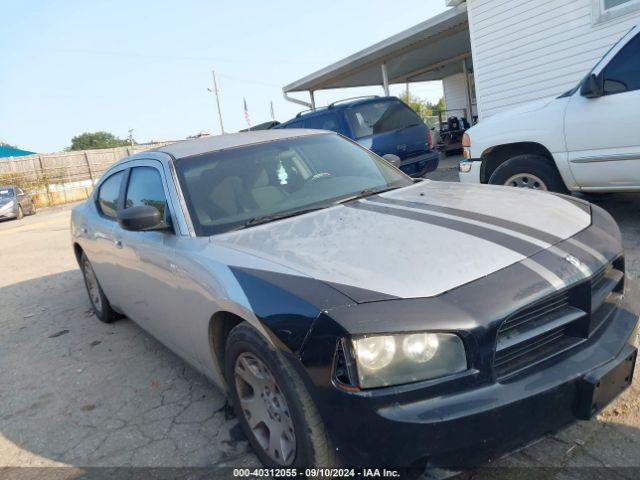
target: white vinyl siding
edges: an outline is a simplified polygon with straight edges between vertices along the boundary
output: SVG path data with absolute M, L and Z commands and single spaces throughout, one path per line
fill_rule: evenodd
M 467 0 L 478 106 L 481 117 L 485 118 L 506 109 L 535 100 L 559 95 L 575 86 L 618 39 L 624 35 L 640 18 L 640 11 L 594 25 L 592 0 Z
M 464 110 L 468 109 L 467 104 L 467 98 L 465 89 L 464 74 L 461 73 L 443 78 L 443 88 L 447 112 L 449 116 L 453 115 L 459 117 L 463 116 Z M 468 122 L 472 120 L 467 117 Z M 476 113 L 474 108 L 474 114 Z

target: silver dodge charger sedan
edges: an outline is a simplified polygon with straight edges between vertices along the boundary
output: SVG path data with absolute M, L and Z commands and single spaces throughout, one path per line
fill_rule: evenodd
M 269 467 L 389 466 L 456 467 L 473 466 L 513 450 L 575 420 L 592 418 L 631 383 L 635 364 L 639 306 L 637 286 L 625 279 L 625 263 L 618 226 L 603 209 L 575 198 L 521 189 L 413 180 L 375 154 L 332 132 L 308 130 L 273 130 L 219 136 L 178 143 L 122 159 L 106 171 L 88 201 L 72 210 L 72 242 L 96 316 L 106 323 L 126 315 L 225 390 L 246 435 L 262 462 Z

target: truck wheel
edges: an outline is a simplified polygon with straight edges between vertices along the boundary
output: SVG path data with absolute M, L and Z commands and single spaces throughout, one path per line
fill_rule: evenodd
M 550 164 L 548 158 L 538 155 L 531 155 L 527 154 L 514 157 L 504 162 L 494 171 L 489 180 L 488 184 L 501 185 L 562 193 L 569 193 L 562 179 L 554 166 Z
M 243 322 L 233 328 L 226 341 L 225 360 L 225 375 L 234 409 L 243 430 L 255 452 L 265 466 L 269 468 L 296 467 L 331 467 L 336 465 L 335 452 L 325 430 L 323 422 L 311 397 L 298 373 L 285 357 L 272 347 L 256 329 Z

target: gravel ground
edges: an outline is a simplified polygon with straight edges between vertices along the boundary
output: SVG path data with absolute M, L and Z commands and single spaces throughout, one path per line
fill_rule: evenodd
M 42 470 L 4 468 L 68 466 L 78 467 L 159 466 L 172 467 L 259 466 L 233 417 L 227 411 L 223 395 L 190 367 L 130 321 L 124 320 L 106 326 L 92 316 L 82 280 L 69 244 L 69 205 L 40 211 L 35 217 L 0 223 L 0 441 L 0 478 L 24 478 L 27 470 L 38 478 Z M 582 422 L 495 463 L 494 467 L 462 475 L 471 478 L 503 478 L 509 467 L 557 467 L 551 474 L 553 478 L 579 478 L 598 469 L 583 470 L 572 467 L 621 467 L 606 472 L 606 478 L 638 478 L 640 471 L 624 467 L 640 467 L 640 387 L 637 374 L 635 384 L 593 422 Z M 609 195 L 592 198 L 613 213 L 623 228 L 629 274 L 638 280 L 640 269 L 640 195 Z M 456 158 L 449 158 L 431 178 L 456 180 Z

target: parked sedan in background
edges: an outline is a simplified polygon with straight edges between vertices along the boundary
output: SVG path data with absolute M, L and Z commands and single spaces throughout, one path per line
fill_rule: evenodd
M 22 219 L 26 215 L 32 215 L 36 213 L 36 207 L 31 197 L 20 188 L 16 186 L 0 186 L 0 220 L 11 219 Z
M 606 211 L 578 199 L 525 190 L 413 180 L 367 149 L 336 134 L 314 130 L 271 130 L 211 137 L 174 144 L 126 158 L 107 170 L 89 199 L 72 211 L 72 242 L 96 316 L 106 323 L 126 314 L 211 379 L 228 394 L 243 429 L 260 459 L 268 466 L 471 466 L 503 454 L 577 419 L 590 419 L 631 383 L 636 358 L 635 339 L 639 312 L 637 287 L 626 280 L 619 228 Z

